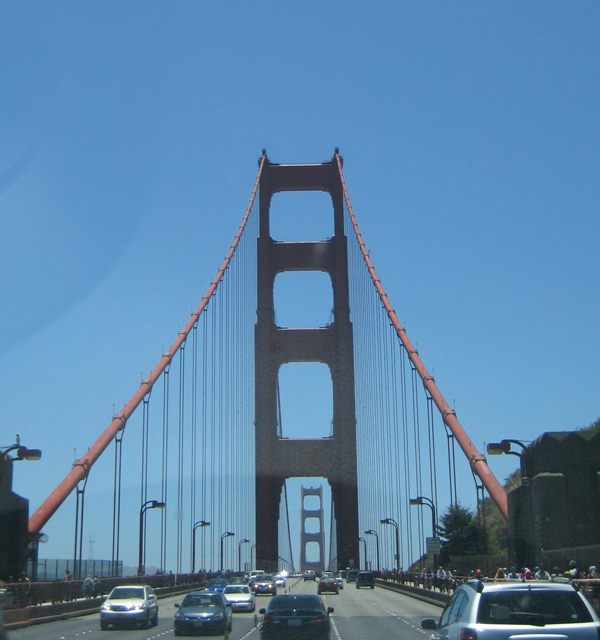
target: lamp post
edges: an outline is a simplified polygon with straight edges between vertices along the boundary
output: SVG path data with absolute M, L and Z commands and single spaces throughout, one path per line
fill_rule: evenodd
M 251 540 L 245 538 L 241 540 L 240 540 L 238 544 L 238 572 L 240 572 L 240 574 L 242 570 L 241 565 L 242 567 L 241 560 L 241 548 L 242 544 L 247 543 L 251 542 L 249 541 Z
M 411 498 L 409 502 L 411 506 L 422 505 L 424 504 L 430 508 L 432 512 L 432 537 L 437 538 L 436 515 L 435 507 L 431 499 L 423 496 L 419 496 L 416 498 Z M 438 563 L 437 558 L 438 556 L 434 554 L 434 570 L 438 571 L 437 570 L 437 565 Z
M 144 546 L 143 531 L 144 533 L 144 515 L 147 510 L 155 508 L 160 509 L 164 509 L 166 503 L 156 500 L 149 500 L 142 505 L 140 509 L 139 545 L 138 575 L 144 575 L 144 564 L 143 560 Z
M 399 531 L 399 526 L 397 522 L 391 518 L 386 518 L 381 520 L 380 519 L 380 523 L 386 525 L 392 525 L 395 527 L 396 543 L 396 556 L 395 554 L 396 562 L 396 567 L 399 572 L 401 567 L 400 560 L 400 554 Z
M 521 474 L 523 478 L 532 478 L 531 459 L 528 447 L 525 444 L 518 440 L 512 439 L 505 439 L 498 443 L 489 443 L 487 446 L 487 451 L 488 455 L 497 455 L 506 454 L 518 456 L 521 462 Z M 521 452 L 511 450 L 511 444 L 516 444 L 522 448 Z
M 253 568 L 253 555 L 257 545 L 255 544 L 254 543 L 251 547 L 250 556 L 250 570 L 254 569 Z
M 223 572 L 223 556 L 224 540 L 226 537 L 230 537 L 235 535 L 235 533 L 234 532 L 226 531 L 221 535 L 220 550 L 220 570 L 222 574 Z
M 202 520 L 195 523 L 193 527 L 192 542 L 192 566 L 191 570 L 193 574 L 195 571 L 195 565 L 196 543 L 196 530 L 200 527 L 205 527 L 210 526 L 210 522 Z
M 367 546 L 366 539 L 362 537 L 358 537 L 359 542 L 364 542 L 364 546 L 365 566 L 365 570 L 368 570 L 367 548 Z M 359 570 L 360 568 L 360 562 L 359 564 Z
M 365 535 L 374 535 L 376 538 L 376 542 L 377 564 L 377 571 L 380 572 L 380 556 L 379 541 L 378 534 L 375 530 L 371 529 L 365 531 Z

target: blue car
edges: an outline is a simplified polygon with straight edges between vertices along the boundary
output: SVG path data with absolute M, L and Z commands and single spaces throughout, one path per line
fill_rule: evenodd
M 215 591 L 202 590 L 188 593 L 181 604 L 174 604 L 178 610 L 174 619 L 174 635 L 197 635 L 207 633 L 214 635 L 224 635 L 226 631 L 231 631 L 233 614 L 231 604 L 227 602 L 223 594 Z
M 228 580 L 224 578 L 213 578 L 208 581 L 207 586 L 207 590 L 222 593 L 224 589 L 228 584 Z

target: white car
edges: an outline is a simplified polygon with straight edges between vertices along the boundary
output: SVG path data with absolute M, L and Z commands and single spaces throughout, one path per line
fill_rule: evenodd
M 286 586 L 286 576 L 280 573 L 275 576 L 275 583 L 277 587 L 280 587 L 285 588 Z
M 429 619 L 422 620 L 422 628 L 434 632 L 431 637 L 436 640 L 456 640 L 466 638 L 481 640 L 508 640 L 515 637 L 524 640 L 529 636 L 537 640 L 555 638 L 574 640 L 597 640 L 600 636 L 600 622 L 587 600 L 569 583 L 530 581 L 519 582 L 485 583 L 475 579 L 460 586 L 445 607 L 439 620 Z
M 246 585 L 228 585 L 223 591 L 223 595 L 230 604 L 233 612 L 255 612 L 255 596 L 251 589 Z
M 102 605 L 100 612 L 100 628 L 105 631 L 109 625 L 118 626 L 127 626 L 140 624 L 145 628 L 158 625 L 158 600 L 151 587 L 147 585 L 122 585 L 114 588 Z

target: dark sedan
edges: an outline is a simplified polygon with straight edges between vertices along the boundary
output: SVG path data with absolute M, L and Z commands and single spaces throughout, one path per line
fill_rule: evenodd
M 269 575 L 260 575 L 256 577 L 252 587 L 253 592 L 257 595 L 265 594 L 274 596 L 277 595 L 277 588 L 273 576 Z
M 332 592 L 339 595 L 340 586 L 338 580 L 335 576 L 331 575 L 327 575 L 323 574 L 319 580 L 317 587 L 317 592 L 319 595 L 326 592 Z
M 320 597 L 315 595 L 283 595 L 274 597 L 270 602 L 267 609 L 260 609 L 260 613 L 264 615 L 260 628 L 261 640 L 330 640 L 330 614 L 334 612 L 333 606 L 326 609 Z
M 205 633 L 224 635 L 226 631 L 232 631 L 232 609 L 225 599 L 222 593 L 206 591 L 195 591 L 187 594 L 181 604 L 174 604 L 178 609 L 174 619 L 174 632 L 175 636 L 191 634 L 195 635 Z

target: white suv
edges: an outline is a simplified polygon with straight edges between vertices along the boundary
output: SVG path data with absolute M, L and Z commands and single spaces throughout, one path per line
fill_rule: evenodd
M 516 637 L 533 636 L 537 638 L 567 638 L 571 640 L 600 640 L 600 622 L 587 600 L 570 583 L 531 581 L 522 582 L 510 581 L 498 583 L 473 580 L 459 587 L 445 607 L 438 622 L 432 619 L 423 619 L 422 628 L 434 632 L 431 637 L 438 640 L 484 640 L 488 638 L 503 640 Z

